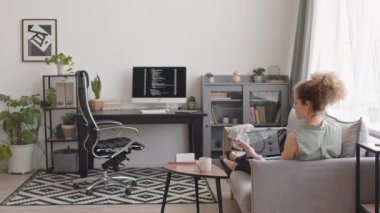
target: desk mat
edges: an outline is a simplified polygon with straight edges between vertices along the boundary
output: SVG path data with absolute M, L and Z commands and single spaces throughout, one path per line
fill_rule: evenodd
M 132 188 L 132 195 L 126 195 L 123 187 L 116 185 L 110 185 L 106 190 L 102 185 L 95 189 L 93 195 L 86 195 L 85 184 L 78 189 L 74 189 L 72 185 L 72 181 L 80 177 L 76 174 L 61 174 L 47 173 L 41 170 L 37 171 L 14 192 L 0 204 L 8 206 L 19 205 L 23 206 L 36 205 L 93 205 L 126 204 L 161 204 L 163 197 L 167 173 L 163 168 L 126 168 L 119 171 L 116 175 L 124 175 L 136 178 L 138 185 Z M 188 176 L 172 173 L 171 180 L 167 200 L 167 204 L 184 204 L 195 203 L 194 179 Z M 199 199 L 201 203 L 215 203 L 216 201 L 206 179 L 201 179 L 199 182 Z M 102 170 L 92 170 L 88 172 L 89 176 L 98 176 L 102 174 Z M 114 173 L 109 174 L 111 177 Z

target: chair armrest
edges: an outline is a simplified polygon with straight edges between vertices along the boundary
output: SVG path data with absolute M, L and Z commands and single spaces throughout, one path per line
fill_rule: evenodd
M 126 126 L 122 125 L 123 126 L 111 126 L 103 127 L 99 127 L 99 131 L 110 130 L 116 130 L 121 129 L 121 130 L 123 129 L 132 130 L 136 132 L 137 133 L 139 133 L 139 130 L 137 128 L 133 127 Z
M 96 124 L 101 125 L 117 125 L 121 126 L 124 124 L 118 121 L 110 120 L 98 120 L 97 119 Z

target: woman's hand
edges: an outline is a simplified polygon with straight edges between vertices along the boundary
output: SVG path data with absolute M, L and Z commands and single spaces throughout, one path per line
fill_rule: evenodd
M 247 143 L 239 140 L 233 140 L 234 143 L 238 146 L 245 150 L 249 149 L 250 147 L 251 146 Z

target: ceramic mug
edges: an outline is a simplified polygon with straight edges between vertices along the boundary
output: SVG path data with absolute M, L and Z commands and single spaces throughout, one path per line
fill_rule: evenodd
M 212 165 L 212 161 L 210 157 L 200 157 L 197 163 L 197 165 L 201 172 L 210 172 L 211 170 Z

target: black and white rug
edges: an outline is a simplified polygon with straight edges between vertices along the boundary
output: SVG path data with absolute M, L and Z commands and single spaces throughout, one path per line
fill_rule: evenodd
M 106 189 L 101 186 L 95 189 L 93 195 L 86 195 L 85 188 L 74 189 L 72 184 L 73 180 L 80 178 L 77 174 L 59 174 L 47 173 L 44 171 L 37 171 L 23 184 L 13 193 L 0 204 L 3 205 L 71 205 L 82 204 L 86 205 L 101 204 L 158 204 L 162 203 L 163 196 L 167 173 L 163 168 L 128 168 L 119 171 L 118 175 L 125 175 L 136 178 L 138 185 L 132 188 L 132 195 L 126 195 L 123 187 L 115 185 L 111 185 Z M 171 179 L 169 191 L 167 199 L 167 203 L 172 204 L 195 203 L 194 181 L 191 177 L 173 173 Z M 215 198 L 206 180 L 202 178 L 199 182 L 199 198 L 201 203 L 216 203 Z M 89 176 L 95 175 L 100 176 L 102 171 L 98 170 L 89 171 Z

